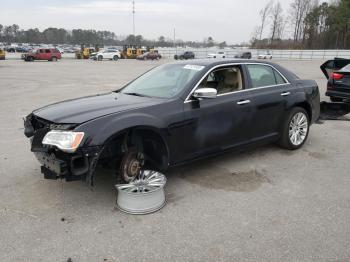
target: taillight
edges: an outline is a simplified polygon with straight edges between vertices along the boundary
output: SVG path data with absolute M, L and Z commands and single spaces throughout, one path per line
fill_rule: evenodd
M 343 74 L 337 73 L 332 73 L 331 76 L 332 79 L 336 80 L 340 80 L 345 76 Z

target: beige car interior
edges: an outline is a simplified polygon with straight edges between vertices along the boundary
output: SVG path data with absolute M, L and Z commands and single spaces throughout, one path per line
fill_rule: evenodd
M 220 94 L 224 94 L 244 89 L 243 88 L 243 83 L 242 78 L 241 71 L 239 67 L 232 67 L 228 68 L 215 70 L 208 75 L 207 79 L 204 80 L 204 83 L 201 84 L 200 87 L 209 87 L 217 89 L 217 93 Z

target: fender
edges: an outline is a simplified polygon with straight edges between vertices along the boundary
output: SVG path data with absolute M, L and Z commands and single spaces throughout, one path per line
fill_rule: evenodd
M 77 127 L 74 131 L 84 132 L 89 136 L 85 138 L 82 147 L 98 146 L 103 145 L 112 137 L 115 137 L 116 135 L 129 128 L 139 127 L 143 127 L 157 132 L 162 138 L 165 144 L 167 145 L 166 141 L 164 134 L 161 130 L 166 130 L 167 125 L 165 122 L 154 116 L 146 113 L 138 112 L 134 112 L 123 115 L 116 114 L 103 117 L 97 119 L 83 124 Z

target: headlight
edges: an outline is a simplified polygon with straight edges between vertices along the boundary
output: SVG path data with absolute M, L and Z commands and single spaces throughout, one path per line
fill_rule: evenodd
M 47 133 L 43 139 L 42 144 L 49 145 L 57 146 L 60 150 L 71 153 L 76 151 L 76 150 L 80 144 L 84 136 L 84 132 L 62 131 L 56 130 L 52 130 Z

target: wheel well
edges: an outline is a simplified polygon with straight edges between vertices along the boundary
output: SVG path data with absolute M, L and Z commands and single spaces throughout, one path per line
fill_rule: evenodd
M 305 109 L 308 115 L 309 119 L 310 122 L 312 118 L 312 110 L 310 105 L 306 102 L 300 102 L 302 103 L 298 103 L 294 105 L 302 108 Z
M 106 142 L 100 159 L 102 163 L 107 163 L 114 162 L 113 165 L 118 165 L 124 153 L 130 149 L 135 149 L 142 151 L 150 160 L 152 166 L 161 171 L 166 169 L 168 165 L 169 159 L 169 154 L 168 148 L 166 143 L 162 137 L 157 131 L 152 128 L 142 127 L 134 127 L 121 131 L 109 138 Z M 115 166 L 113 166 L 113 168 L 118 168 Z M 113 161 L 114 158 L 117 161 Z

